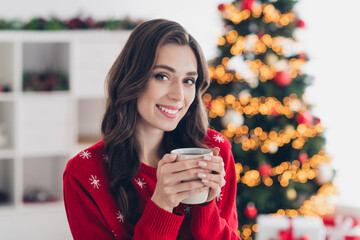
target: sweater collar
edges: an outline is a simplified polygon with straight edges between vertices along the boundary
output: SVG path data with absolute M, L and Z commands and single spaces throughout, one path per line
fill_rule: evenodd
M 152 167 L 145 164 L 141 162 L 140 169 L 139 171 L 144 173 L 145 174 L 150 176 L 151 177 L 156 177 L 156 174 L 157 168 Z

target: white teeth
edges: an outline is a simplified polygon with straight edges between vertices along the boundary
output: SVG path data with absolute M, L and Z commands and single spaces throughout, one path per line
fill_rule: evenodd
M 180 110 L 172 110 L 161 106 L 157 106 L 163 111 L 171 114 L 175 114 Z

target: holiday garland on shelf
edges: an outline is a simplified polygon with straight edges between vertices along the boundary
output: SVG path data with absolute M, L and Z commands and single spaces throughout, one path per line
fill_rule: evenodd
M 330 212 L 332 208 L 328 201 L 328 196 L 336 193 L 336 188 L 331 184 L 334 172 L 330 164 L 331 160 L 324 150 L 325 139 L 322 135 L 324 130 L 320 120 L 311 114 L 311 105 L 304 100 L 305 88 L 311 83 L 312 77 L 303 72 L 303 67 L 309 59 L 301 43 L 294 38 L 295 30 L 305 28 L 306 24 L 293 9 L 297 1 L 293 0 L 236 0 L 229 4 L 220 4 L 218 8 L 224 22 L 224 33 L 218 40 L 219 56 L 211 62 L 209 70 L 212 82 L 208 91 L 203 97 L 211 120 L 211 126 L 222 133 L 232 144 L 232 150 L 235 160 L 238 186 L 237 193 L 237 204 L 240 234 L 243 239 L 253 239 L 258 228 L 256 218 L 258 214 L 273 214 L 293 217 L 299 215 L 322 215 Z
M 97 21 L 90 17 L 76 17 L 65 20 L 63 20 L 57 17 L 44 18 L 42 17 L 35 17 L 28 21 L 22 21 L 18 19 L 8 20 L 0 19 L 0 30 L 46 30 L 50 31 L 67 30 L 84 30 L 89 29 L 122 30 L 129 30 L 133 28 L 142 21 L 135 21 L 128 18 L 120 19 L 110 19 Z
M 57 17 L 44 18 L 42 17 L 35 17 L 28 21 L 22 21 L 18 19 L 8 20 L 0 19 L 0 30 L 6 30 L 10 31 L 19 30 L 45 31 L 80 30 L 130 30 L 143 21 L 141 20 L 136 21 L 129 18 L 119 19 L 110 19 L 98 21 L 95 20 L 91 17 L 82 17 L 79 16 L 64 20 Z M 64 91 L 69 90 L 69 85 L 67 73 L 59 72 L 23 72 L 23 91 Z M 8 85 L 0 84 L 0 93 L 12 91 Z

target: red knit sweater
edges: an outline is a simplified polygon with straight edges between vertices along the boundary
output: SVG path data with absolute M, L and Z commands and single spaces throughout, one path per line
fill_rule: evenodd
M 219 133 L 213 130 L 208 130 L 208 135 L 204 141 L 210 147 L 220 147 L 220 155 L 224 160 L 226 175 L 226 184 L 222 189 L 221 194 L 206 206 L 180 204 L 172 214 L 160 208 L 150 200 L 156 185 L 156 169 L 141 163 L 139 172 L 132 180 L 138 196 L 140 218 L 135 225 L 130 224 L 124 217 L 118 204 L 109 189 L 109 180 L 107 174 L 107 160 L 103 140 L 81 152 L 69 161 L 65 170 L 63 179 L 64 187 L 64 199 L 68 220 L 73 237 L 77 240 L 82 239 L 86 240 L 129 239 L 144 240 L 151 239 L 162 240 L 179 239 L 183 240 L 188 239 L 219 239 L 223 240 L 230 239 L 240 239 L 237 233 L 238 228 L 236 205 L 236 177 L 233 157 L 230 143 Z

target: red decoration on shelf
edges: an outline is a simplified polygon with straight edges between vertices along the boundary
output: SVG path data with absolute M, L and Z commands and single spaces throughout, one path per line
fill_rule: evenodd
M 298 124 L 302 124 L 311 125 L 313 122 L 313 117 L 309 111 L 305 111 L 307 112 L 298 113 L 295 118 L 298 123 Z
M 315 121 L 316 124 L 321 123 L 321 122 L 320 118 L 317 118 L 316 116 Z
M 84 29 L 86 28 L 86 24 L 82 19 L 78 18 L 72 18 L 74 19 L 70 19 L 67 23 L 67 27 L 70 29 Z
M 301 152 L 298 157 L 298 159 L 301 163 L 302 164 L 306 162 L 309 158 L 306 152 Z
M 248 218 L 255 218 L 257 215 L 257 210 L 254 204 L 252 203 L 248 203 L 244 211 L 245 216 Z
M 222 12 L 225 8 L 224 5 L 224 4 L 219 4 L 218 6 L 218 10 Z
M 277 72 L 273 80 L 277 85 L 283 87 L 287 86 L 292 82 L 292 78 L 290 76 L 288 72 L 284 71 L 279 71 L 281 72 Z
M 269 176 L 271 172 L 272 167 L 271 166 L 270 164 L 262 164 L 258 169 L 259 172 L 261 176 Z
M 243 0 L 242 3 L 242 9 L 246 9 L 250 11 L 252 11 L 253 6 L 254 2 L 254 0 Z
M 297 27 L 301 28 L 305 28 L 306 26 L 305 22 L 303 20 L 299 19 L 297 21 Z

